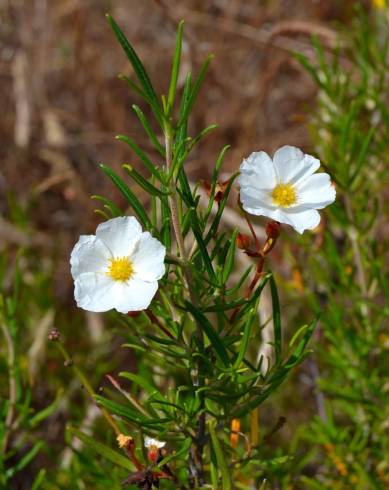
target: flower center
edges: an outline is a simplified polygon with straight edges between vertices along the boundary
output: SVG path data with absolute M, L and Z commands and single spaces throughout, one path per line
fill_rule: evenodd
M 280 183 L 273 190 L 271 194 L 274 203 L 282 207 L 289 207 L 297 202 L 297 196 L 295 188 L 290 184 L 284 184 Z
M 110 265 L 106 275 L 110 276 L 113 279 L 117 281 L 126 281 L 132 277 L 134 271 L 132 262 L 127 257 L 122 257 L 118 258 L 113 258 L 109 259 L 110 261 Z

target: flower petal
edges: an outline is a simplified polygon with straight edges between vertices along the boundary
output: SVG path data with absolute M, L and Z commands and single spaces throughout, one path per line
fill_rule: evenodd
M 277 182 L 288 183 L 293 179 L 294 175 L 300 172 L 303 166 L 302 162 L 304 158 L 304 155 L 302 151 L 295 147 L 289 146 L 283 146 L 275 152 L 273 157 L 273 161 L 277 178 Z
M 295 174 L 290 183 L 297 185 L 302 181 L 310 176 L 319 169 L 321 163 L 318 159 L 310 155 L 305 154 L 300 171 Z
M 276 177 L 272 161 L 266 152 L 261 151 L 252 153 L 247 159 L 244 159 L 240 167 L 241 174 L 239 177 L 238 181 L 241 187 L 249 184 L 259 189 L 270 189 L 274 187 L 276 183 Z
M 290 146 L 284 146 L 275 152 L 273 159 L 278 181 L 278 182 L 295 184 L 313 174 L 320 166 L 320 161 L 312 156 L 310 155 L 304 155 L 302 151 L 297 148 Z
M 118 281 L 113 281 L 109 276 L 104 273 L 82 273 L 75 281 L 75 298 L 78 306 L 88 311 L 97 312 L 107 311 L 114 308 L 117 301 L 118 296 L 121 296 L 121 291 L 122 283 Z
M 109 249 L 113 257 L 122 257 L 130 255 L 134 248 L 142 233 L 142 229 L 141 226 L 135 217 L 118 217 L 102 223 L 96 228 L 96 236 L 102 240 Z
M 272 200 L 270 195 L 270 191 L 258 190 L 248 186 L 240 190 L 240 199 L 244 210 L 249 213 L 257 215 L 260 215 L 261 213 L 255 210 L 260 210 L 264 208 L 268 209 L 269 211 L 277 209 Z
M 80 274 L 88 272 L 103 272 L 107 267 L 110 255 L 110 252 L 103 242 L 98 238 L 93 235 L 82 235 L 72 250 L 70 260 L 71 268 L 71 272 L 73 279 L 76 279 Z
M 274 207 L 266 207 L 265 204 L 258 205 L 249 201 L 248 200 L 244 206 L 243 204 L 243 209 L 250 214 L 258 216 L 264 216 L 280 222 L 290 224 L 289 222 L 285 221 L 284 214 L 282 208 Z
M 279 221 L 291 225 L 297 232 L 301 234 L 307 229 L 314 229 L 319 225 L 320 221 L 320 214 L 314 209 L 309 209 L 297 212 L 293 212 L 292 208 L 287 210 L 283 210 L 282 217 Z
M 145 281 L 155 281 L 161 278 L 165 272 L 164 260 L 166 252 L 165 248 L 157 239 L 153 238 L 149 232 L 143 232 L 131 255 L 131 260 L 133 264 L 135 276 Z
M 318 173 L 309 177 L 296 186 L 298 195 L 298 203 L 295 209 L 299 208 L 303 209 L 310 208 L 321 209 L 334 202 L 336 195 L 335 187 L 331 183 L 330 176 L 326 173 Z
M 121 283 L 122 288 L 115 304 L 115 309 L 121 313 L 127 314 L 130 311 L 138 311 L 147 309 L 156 293 L 158 288 L 158 281 L 151 282 L 147 282 L 135 277 L 134 278 L 126 282 Z
M 306 209 L 293 212 L 292 208 L 288 209 L 282 208 L 273 208 L 273 209 L 262 207 L 247 208 L 243 207 L 248 213 L 259 216 L 265 216 L 273 220 L 292 226 L 295 230 L 301 234 L 303 233 L 305 229 L 314 229 L 320 222 L 320 214 L 314 209 Z
M 148 436 L 145 436 L 144 441 L 144 446 L 148 449 L 153 446 L 157 447 L 158 449 L 163 448 L 166 444 L 166 442 L 155 439 Z

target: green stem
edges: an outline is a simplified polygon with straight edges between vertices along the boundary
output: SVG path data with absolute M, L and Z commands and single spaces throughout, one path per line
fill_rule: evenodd
M 9 403 L 6 417 L 5 422 L 5 429 L 3 439 L 2 449 L 2 453 L 5 454 L 7 448 L 8 442 L 9 437 L 12 430 L 12 423 L 14 418 L 16 402 L 17 392 L 16 380 L 15 371 L 15 351 L 12 337 L 5 323 L 2 320 L 0 323 L 3 334 L 6 342 L 8 354 L 9 378 Z
M 177 243 L 179 254 L 182 262 L 180 265 L 182 266 L 191 301 L 194 305 L 198 304 L 198 298 L 194 287 L 192 275 L 188 260 L 183 237 L 181 231 L 178 212 L 178 206 L 177 195 L 174 183 L 174 179 L 171 179 L 170 188 L 170 194 L 168 200 L 171 213 L 173 228 Z M 206 419 L 205 413 L 203 411 L 199 417 L 196 439 L 195 461 L 196 461 L 198 483 L 200 487 L 205 483 L 204 479 L 203 458 L 202 454 L 203 452 L 205 435 Z M 172 162 L 172 131 L 170 127 L 165 126 L 165 132 L 166 168 L 168 174 L 170 173 Z M 203 378 L 201 374 L 202 370 L 202 364 L 200 359 L 198 359 L 196 372 L 192 375 L 192 379 L 194 387 L 199 387 L 203 382 Z M 204 335 L 200 324 L 196 321 L 196 335 L 200 345 L 204 346 Z M 200 397 L 201 403 L 200 408 L 202 411 L 204 404 L 204 398 L 201 392 Z
M 351 242 L 352 249 L 357 273 L 358 282 L 364 299 L 367 299 L 368 293 L 368 288 L 366 276 L 365 271 L 363 264 L 361 249 L 360 249 L 357 232 L 353 225 L 350 229 L 348 235 Z M 346 211 L 348 218 L 351 223 L 354 223 L 354 217 L 350 201 L 347 194 L 345 197 L 345 203 Z M 364 317 L 368 317 L 370 313 L 369 309 L 366 303 L 362 303 L 360 308 L 361 312 Z
M 79 367 L 75 365 L 73 360 L 63 345 L 58 341 L 55 342 L 66 363 L 72 366 L 73 371 L 80 381 L 93 401 L 95 402 L 95 393 L 92 386 L 89 381 Z M 114 430 L 118 436 L 121 432 L 110 413 L 104 408 L 99 407 L 103 415 L 109 424 Z

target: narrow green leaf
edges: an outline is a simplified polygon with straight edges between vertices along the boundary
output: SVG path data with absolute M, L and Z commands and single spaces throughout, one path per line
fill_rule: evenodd
M 254 291 L 253 293 L 246 303 L 242 308 L 239 313 L 237 317 L 237 321 L 241 319 L 242 318 L 244 318 L 248 311 L 253 308 L 255 309 L 257 308 L 257 304 L 263 290 L 268 281 L 272 274 L 268 273 L 266 275 L 261 278 L 259 283 L 257 287 Z
M 104 164 L 100 164 L 100 166 L 103 171 L 112 181 L 117 187 L 133 208 L 136 214 L 144 227 L 148 229 L 152 229 L 152 224 L 145 211 L 142 205 L 135 195 L 120 177 L 112 170 Z
M 15 465 L 8 469 L 5 473 L 7 479 L 11 478 L 17 473 L 27 466 L 35 457 L 44 445 L 44 441 L 37 441 L 34 445 L 24 456 L 19 459 Z
M 126 143 L 134 152 L 140 159 L 148 170 L 153 175 L 162 183 L 162 177 L 158 169 L 151 161 L 139 146 L 130 138 L 124 135 L 116 135 L 116 139 Z
M 216 283 L 217 279 L 214 271 L 210 257 L 202 236 L 196 212 L 196 210 L 192 208 L 191 211 L 191 227 L 198 245 L 199 252 L 207 271 L 210 281 Z
M 146 417 L 128 405 L 123 405 L 112 401 L 99 395 L 95 395 L 96 402 L 105 408 L 110 412 L 129 420 L 137 425 L 141 425 L 151 420 Z
M 304 335 L 294 351 L 283 365 L 279 365 L 267 380 L 267 386 L 260 395 L 252 398 L 249 402 L 238 405 L 234 411 L 233 416 L 239 418 L 250 412 L 270 396 L 283 382 L 286 378 L 290 370 L 302 361 L 305 357 L 305 351 L 307 344 L 311 337 L 315 327 L 317 320 L 315 319 L 306 330 Z
M 219 204 L 218 210 L 209 229 L 204 241 L 205 244 L 208 244 L 211 239 L 215 236 L 225 207 L 233 184 L 235 180 L 239 174 L 239 171 L 230 177 L 230 178 L 222 199 Z
M 368 150 L 372 139 L 377 129 L 373 126 L 369 130 L 365 138 L 364 139 L 356 162 L 355 169 L 349 179 L 350 185 L 352 184 L 360 172 L 363 167 Z
M 167 464 L 171 461 L 173 461 L 183 456 L 184 456 L 186 460 L 186 456 L 189 452 L 192 443 L 192 439 L 190 438 L 185 438 L 180 448 L 175 452 L 166 456 L 158 465 L 158 467 L 162 468 L 163 466 Z
M 281 363 L 282 334 L 281 321 L 281 316 L 279 300 L 277 288 L 273 275 L 271 275 L 269 279 L 271 294 L 272 301 L 273 321 L 274 336 L 275 358 L 276 364 Z
M 99 201 L 103 203 L 105 208 L 109 210 L 112 216 L 113 217 L 117 217 L 122 215 L 123 214 L 119 207 L 116 206 L 112 201 L 107 198 L 103 196 L 97 195 L 92 195 L 91 198 L 92 199 Z
M 184 22 L 185 21 L 181 20 L 178 26 L 175 51 L 172 67 L 172 71 L 168 94 L 167 105 L 167 113 L 169 114 L 172 108 L 173 108 L 176 91 L 177 83 L 179 72 L 181 56 L 182 44 L 183 30 Z
M 130 471 L 134 471 L 135 467 L 129 459 L 118 452 L 97 441 L 94 437 L 90 437 L 81 431 L 73 427 L 68 426 L 67 430 L 71 435 L 76 437 L 80 440 L 89 448 L 95 451 L 101 456 L 107 460 Z
M 222 340 L 217 332 L 213 327 L 205 315 L 197 308 L 190 302 L 185 300 L 185 304 L 187 309 L 192 315 L 199 324 L 204 331 L 215 351 L 218 356 L 225 366 L 230 366 L 230 360 L 227 352 Z
M 39 490 L 45 478 L 46 474 L 46 469 L 42 468 L 38 473 L 34 480 L 34 481 L 31 487 L 31 490 Z
M 30 427 L 36 427 L 39 423 L 47 418 L 55 412 L 62 399 L 63 391 L 61 388 L 57 393 L 57 394 L 53 402 L 46 407 L 42 410 L 37 413 L 31 418 L 29 419 L 29 423 Z
M 192 193 L 186 173 L 185 173 L 182 168 L 179 174 L 180 189 L 178 189 L 179 193 L 181 190 L 182 198 L 187 207 L 190 208 L 196 209 L 197 205 Z M 188 211 L 191 212 L 193 211 Z
M 305 324 L 307 325 L 304 325 L 298 329 L 289 342 L 289 347 L 291 348 L 296 341 L 309 327 L 309 325 Z
M 160 197 L 167 195 L 168 193 L 163 192 L 157 188 L 146 179 L 129 164 L 123 164 L 122 167 L 134 181 L 150 195 Z
M 216 458 L 214 451 L 212 449 L 211 453 L 210 472 L 212 486 L 212 490 L 219 490 L 218 480 L 218 476 Z
M 169 182 L 172 177 L 176 178 L 184 163 L 191 151 L 199 142 L 199 141 L 209 133 L 218 127 L 216 124 L 212 124 L 202 130 L 195 138 L 191 140 L 189 138 L 189 143 L 186 147 L 184 152 L 177 152 L 172 164 L 172 168 L 167 179 Z M 178 154 L 180 156 L 178 159 Z
M 324 88 L 322 83 L 318 75 L 318 71 L 316 67 L 312 65 L 309 59 L 303 54 L 299 52 L 295 51 L 293 53 L 294 56 L 306 70 L 311 76 L 315 81 L 318 86 Z
M 107 220 L 111 219 L 111 216 L 109 215 L 104 211 L 100 209 L 96 209 L 95 211 L 94 209 L 94 213 L 100 216 L 105 221 L 109 221 Z
M 246 353 L 250 337 L 252 329 L 253 322 L 255 318 L 255 314 L 250 314 L 245 324 L 243 331 L 242 337 L 240 343 L 240 347 L 238 355 L 234 363 L 234 369 L 238 369 L 244 358 Z
M 233 268 L 235 262 L 236 240 L 239 230 L 240 229 L 236 228 L 233 233 L 230 240 L 230 245 L 227 254 L 223 270 L 222 279 L 222 284 L 226 284 L 227 280 L 228 280 Z
M 127 76 L 123 74 L 119 74 L 118 78 L 121 80 L 125 81 L 130 87 L 133 90 L 137 93 L 151 105 L 151 101 L 147 94 L 143 91 L 141 87 L 140 87 Z
M 178 127 L 176 134 L 175 143 L 175 148 L 174 150 L 177 154 L 178 158 L 184 150 L 184 143 L 187 137 L 187 119 Z M 181 120 L 187 108 L 189 102 L 191 89 L 191 75 L 192 74 L 188 73 L 185 80 L 183 92 L 181 100 L 180 107 L 179 120 Z M 178 148 L 181 148 L 181 151 L 178 151 Z
M 119 376 L 129 380 L 133 382 L 142 388 L 147 393 L 154 396 L 157 395 L 161 400 L 165 400 L 165 399 L 161 393 L 159 392 L 157 388 L 150 383 L 143 377 L 130 372 L 121 372 L 120 371 Z
M 222 149 L 219 154 L 215 164 L 214 170 L 213 170 L 211 182 L 212 181 L 209 201 L 207 209 L 207 210 L 205 215 L 207 220 L 212 209 L 214 202 L 215 193 L 216 187 L 218 181 L 218 177 L 222 163 L 223 163 L 225 155 L 227 151 L 230 147 L 230 145 L 225 145 Z
M 110 15 L 107 15 L 108 22 L 113 30 L 115 35 L 123 49 L 131 64 L 137 76 L 139 81 L 142 86 L 144 91 L 147 95 L 156 105 L 158 108 L 158 98 L 155 92 L 150 80 L 144 67 L 134 49 L 118 25 Z
M 160 233 L 162 241 L 168 251 L 171 249 L 171 241 L 172 243 L 171 234 L 171 217 L 170 210 L 167 197 L 160 198 L 161 208 L 161 213 L 162 225 Z M 161 189 L 164 189 L 163 185 Z M 167 187 L 164 188 L 167 190 Z
M 240 299 L 238 300 L 229 302 L 225 302 L 218 304 L 213 304 L 209 306 L 202 308 L 203 313 L 204 312 L 220 312 L 229 310 L 246 304 L 248 300 L 244 299 Z
M 360 110 L 361 104 L 360 100 L 355 99 L 350 102 L 350 108 L 348 113 L 345 117 L 340 128 L 340 138 L 338 146 L 339 155 L 346 160 L 349 155 L 348 152 L 348 147 L 352 145 L 350 145 L 351 138 L 350 137 L 350 132 L 352 132 L 352 126 Z M 344 169 L 348 172 L 348 166 Z
M 158 139 L 147 120 L 143 112 L 142 111 L 137 105 L 133 104 L 132 107 L 143 127 L 151 142 L 160 155 L 164 158 L 165 158 L 165 150 L 164 148 L 158 140 Z
M 313 333 L 317 323 L 317 318 L 310 323 L 303 336 L 301 340 L 297 346 L 284 365 L 285 369 L 290 370 L 294 366 L 299 363 L 309 341 Z
M 254 266 L 250 265 L 244 272 L 241 276 L 239 280 L 236 285 L 232 287 L 232 288 L 225 291 L 225 295 L 228 296 L 234 295 L 236 293 L 242 288 L 243 284 L 249 275 Z
M 217 465 L 220 472 L 221 473 L 222 485 L 223 490 L 231 490 L 231 484 L 230 471 L 227 464 L 225 460 L 223 451 L 221 447 L 215 431 L 214 425 L 211 421 L 209 424 L 209 431 L 211 436 L 212 446 L 216 456 Z
M 190 96 L 187 102 L 185 109 L 181 115 L 179 120 L 178 127 L 185 123 L 194 104 L 196 100 L 204 79 L 210 63 L 214 57 L 213 55 L 209 55 L 204 62 L 194 83 L 191 91 Z

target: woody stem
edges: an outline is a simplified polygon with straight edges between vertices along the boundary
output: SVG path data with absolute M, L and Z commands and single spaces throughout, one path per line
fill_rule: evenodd
M 170 194 L 168 198 L 173 228 L 176 239 L 182 267 L 192 304 L 198 304 L 198 298 L 193 283 L 192 273 L 188 261 L 188 257 L 186 252 L 185 245 L 180 226 L 178 211 L 177 193 L 172 179 L 170 186 Z M 196 465 L 197 469 L 199 486 L 204 485 L 204 479 L 203 460 L 202 456 L 204 443 L 203 442 L 205 435 L 205 414 L 203 411 L 199 417 L 196 439 Z M 165 126 L 165 136 L 166 166 L 167 173 L 170 173 L 172 162 L 172 130 L 170 126 Z M 199 388 L 203 381 L 201 373 L 202 369 L 202 363 L 199 357 L 196 363 L 197 367 L 197 372 L 192 377 L 194 386 Z M 195 321 L 196 327 L 196 336 L 200 345 L 204 345 L 204 336 L 202 328 L 198 321 Z M 201 405 L 203 409 L 204 399 L 202 392 L 200 395 Z

